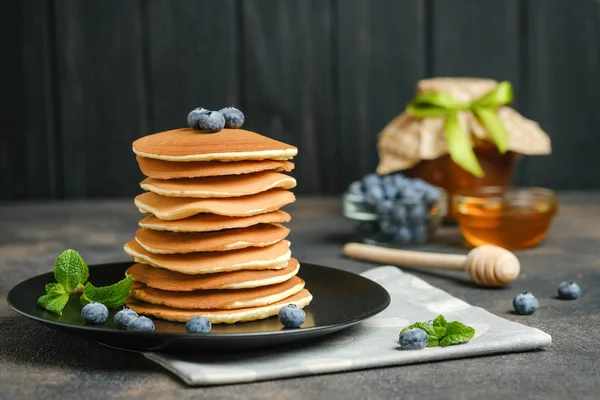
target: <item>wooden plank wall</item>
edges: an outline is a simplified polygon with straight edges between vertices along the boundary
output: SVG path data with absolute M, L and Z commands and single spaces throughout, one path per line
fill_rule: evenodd
M 0 4 L 0 200 L 130 196 L 138 192 L 139 173 L 131 149 L 131 142 L 142 135 L 184 125 L 187 112 L 198 105 L 213 108 L 237 104 L 247 115 L 247 127 L 300 147 L 294 174 L 299 181 L 298 194 L 338 194 L 352 180 L 374 170 L 377 163 L 376 136 L 383 126 L 403 109 L 412 96 L 416 80 L 430 76 L 485 76 L 512 81 L 516 90 L 515 106 L 526 116 L 535 119 L 550 133 L 554 149 L 552 156 L 526 158 L 519 167 L 516 183 L 563 189 L 600 189 L 600 180 L 600 40 L 600 2 L 593 0 L 507 0 L 499 1 L 461 0 L 133 0 L 129 1 L 7 0 Z

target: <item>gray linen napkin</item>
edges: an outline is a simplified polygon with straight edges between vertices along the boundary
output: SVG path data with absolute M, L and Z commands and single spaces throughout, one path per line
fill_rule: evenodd
M 380 367 L 476 356 L 495 353 L 525 351 L 551 345 L 551 337 L 542 331 L 503 319 L 484 310 L 470 305 L 410 274 L 403 272 L 395 267 L 386 266 L 372 269 L 362 275 L 384 286 L 392 297 L 391 305 L 383 312 L 351 328 L 312 343 L 269 350 L 228 355 L 174 355 L 147 353 L 146 357 L 174 373 L 190 385 L 205 386 L 251 382 Z M 442 313 L 449 320 L 457 320 L 476 328 L 476 336 L 469 343 L 442 348 L 437 347 L 414 351 L 403 351 L 398 349 L 398 335 L 400 330 L 413 322 L 429 320 Z

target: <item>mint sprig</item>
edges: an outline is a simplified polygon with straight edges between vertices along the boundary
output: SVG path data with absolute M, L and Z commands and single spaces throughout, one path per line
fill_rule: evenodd
M 457 321 L 447 322 L 444 316 L 440 314 L 431 323 L 427 322 L 417 322 L 404 328 L 400 333 L 401 334 L 410 329 L 415 328 L 423 329 L 428 336 L 428 342 L 427 347 L 432 347 L 439 346 L 444 347 L 468 342 L 475 335 L 475 329 L 469 326 L 463 324 Z
M 88 281 L 89 275 L 89 270 L 87 265 L 83 259 L 77 251 L 69 249 L 63 252 L 56 260 L 54 266 L 54 277 L 58 283 L 50 283 L 45 286 L 46 294 L 37 299 L 37 304 L 43 308 L 55 314 L 62 315 L 62 311 L 69 300 L 71 293 L 79 292 L 83 292 L 80 298 L 81 303 L 85 305 L 90 302 L 100 302 L 110 308 L 115 308 L 123 305 L 128 296 L 133 281 L 131 274 L 114 285 L 103 287 L 95 287 Z

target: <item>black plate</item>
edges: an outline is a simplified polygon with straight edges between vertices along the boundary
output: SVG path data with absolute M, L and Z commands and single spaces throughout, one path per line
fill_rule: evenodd
M 359 275 L 336 269 L 302 263 L 299 275 L 306 281 L 306 287 L 315 298 L 307 308 L 307 319 L 300 329 L 284 329 L 276 317 L 259 321 L 213 326 L 211 333 L 199 335 L 186 334 L 184 324 L 155 319 L 156 332 L 131 332 L 118 330 L 113 323 L 113 317 L 116 310 L 111 310 L 107 322 L 102 325 L 86 325 L 80 317 L 81 306 L 78 298 L 71 298 L 61 316 L 49 312 L 36 305 L 37 298 L 44 293 L 45 284 L 53 282 L 54 278 L 51 272 L 36 276 L 15 286 L 7 296 L 8 304 L 19 314 L 80 337 L 97 341 L 102 344 L 127 350 L 161 352 L 228 351 L 251 350 L 287 344 L 317 337 L 344 329 L 382 311 L 389 305 L 390 297 L 386 290 L 376 283 Z M 90 280 L 97 286 L 109 285 L 121 279 L 131 262 L 90 266 Z

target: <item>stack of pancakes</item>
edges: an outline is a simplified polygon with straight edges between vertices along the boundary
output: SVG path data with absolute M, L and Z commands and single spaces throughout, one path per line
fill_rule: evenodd
M 140 185 L 146 192 L 136 197 L 135 204 L 141 212 L 150 214 L 141 220 L 134 240 L 125 245 L 125 250 L 137 262 L 126 271 L 133 276 L 134 281 L 127 305 L 139 313 L 175 321 L 186 321 L 195 316 L 206 316 L 213 324 L 257 320 L 276 315 L 281 307 L 292 303 L 304 308 L 313 298 L 304 287 L 304 281 L 298 277 L 299 262 L 291 257 L 290 242 L 286 240 L 290 230 L 280 224 L 290 221 L 290 215 L 279 209 L 296 199 L 290 189 L 296 186 L 295 179 L 282 173 L 291 171 L 295 165 L 289 161 L 297 152 L 296 148 L 247 130 L 227 129 L 208 134 L 191 129 L 178 129 L 147 136 L 134 142 L 133 147 L 141 170 L 147 177 Z

